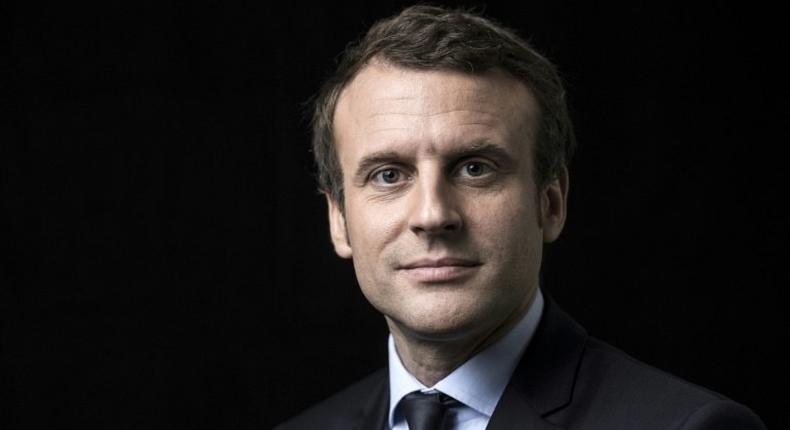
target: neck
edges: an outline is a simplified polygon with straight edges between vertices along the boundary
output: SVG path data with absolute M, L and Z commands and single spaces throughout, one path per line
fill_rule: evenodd
M 501 323 L 487 330 L 468 334 L 451 340 L 434 338 L 412 332 L 402 325 L 388 317 L 386 319 L 395 344 L 397 353 L 404 367 L 419 381 L 427 387 L 432 387 L 473 356 L 499 340 L 513 328 L 527 312 L 538 291 L 534 291 L 521 305 L 503 319 Z

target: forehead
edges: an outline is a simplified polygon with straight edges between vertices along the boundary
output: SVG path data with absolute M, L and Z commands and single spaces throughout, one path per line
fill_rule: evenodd
M 476 134 L 477 139 L 513 140 L 518 136 L 532 137 L 538 113 L 537 103 L 528 88 L 521 82 L 502 70 L 494 69 L 476 75 L 446 70 L 416 70 L 375 62 L 363 68 L 341 93 L 334 114 L 334 132 L 339 151 L 343 153 L 382 149 L 376 146 L 389 145 L 393 142 L 441 144 L 455 141 Z

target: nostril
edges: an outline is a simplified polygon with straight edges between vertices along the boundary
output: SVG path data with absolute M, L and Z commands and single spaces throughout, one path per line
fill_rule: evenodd
M 456 230 L 460 227 L 458 223 L 452 222 L 454 223 L 449 223 L 444 226 L 444 230 L 450 231 L 454 231 Z

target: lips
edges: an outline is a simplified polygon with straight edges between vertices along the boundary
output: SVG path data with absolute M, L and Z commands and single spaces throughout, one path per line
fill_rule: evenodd
M 408 278 L 419 283 L 443 283 L 463 280 L 476 272 L 481 263 L 474 260 L 459 258 L 446 257 L 437 259 L 427 258 L 419 259 L 398 267 L 398 270 Z

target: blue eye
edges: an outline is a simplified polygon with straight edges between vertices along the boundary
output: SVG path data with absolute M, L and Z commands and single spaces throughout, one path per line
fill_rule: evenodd
M 382 182 L 389 184 L 394 184 L 400 180 L 401 174 L 398 170 L 394 169 L 387 169 L 377 172 L 374 176 L 374 180 Z
M 464 165 L 463 170 L 466 174 L 472 177 L 477 177 L 487 173 L 491 170 L 490 166 L 480 162 L 469 162 Z

